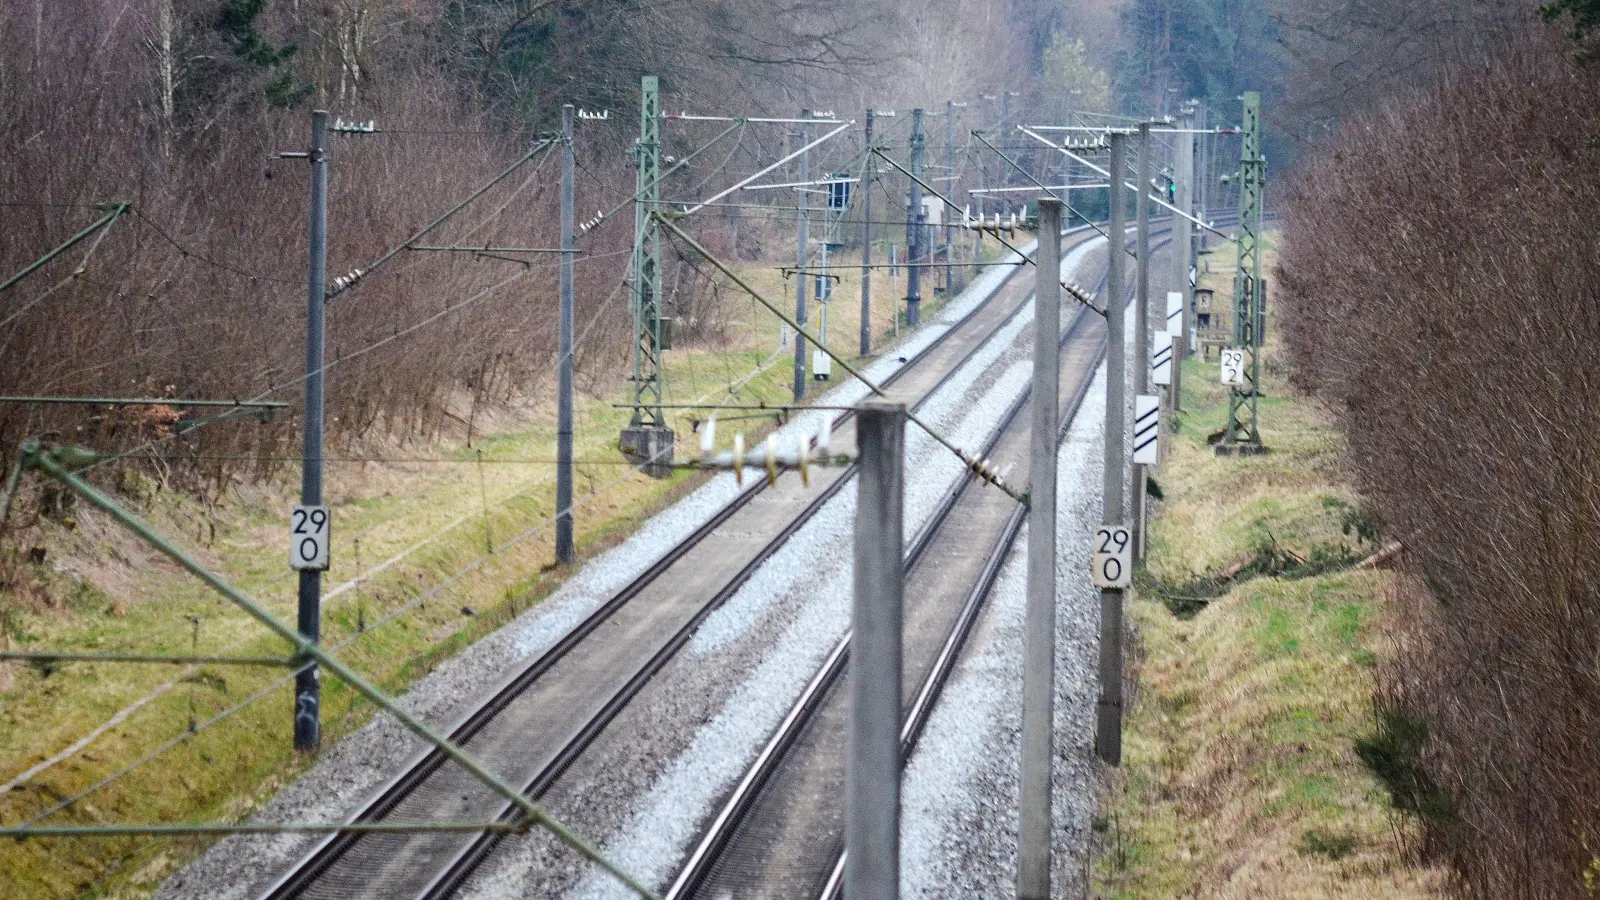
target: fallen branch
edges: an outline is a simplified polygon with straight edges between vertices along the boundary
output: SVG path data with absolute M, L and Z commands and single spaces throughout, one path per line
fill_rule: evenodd
M 1254 557 L 1245 557 L 1237 560 L 1222 570 L 1213 580 L 1219 584 L 1225 583 L 1237 577 L 1245 567 L 1254 561 Z
M 1386 543 L 1376 552 L 1356 564 L 1355 570 L 1367 570 L 1383 567 L 1400 555 L 1403 551 L 1403 545 L 1397 541 L 1391 541 Z

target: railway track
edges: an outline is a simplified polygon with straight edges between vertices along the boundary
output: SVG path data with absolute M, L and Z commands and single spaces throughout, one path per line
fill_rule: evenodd
M 848 468 L 831 479 L 815 479 L 807 486 L 791 473 L 770 487 L 760 479 L 543 653 L 517 669 L 449 730 L 450 737 L 536 798 L 546 791 L 693 634 L 694 630 L 845 485 L 854 471 Z M 382 834 L 342 832 L 321 840 L 258 895 L 261 899 L 448 896 L 494 848 L 498 834 Z M 418 755 L 354 814 L 352 820 L 510 817 L 509 806 L 435 751 Z M 919 405 L 938 392 L 995 330 L 1012 320 L 1028 302 L 1027 279 L 1011 275 L 987 299 L 885 380 L 892 397 Z M 854 444 L 853 421 L 846 415 L 835 423 L 835 445 Z M 1095 236 L 1088 229 L 1074 229 L 1065 239 L 1069 248 Z
M 844 744 L 848 728 L 848 699 L 843 678 L 851 636 L 845 634 L 721 808 L 664 896 L 669 900 L 734 896 L 742 900 L 765 898 L 837 897 L 842 887 Z M 1025 518 L 1024 509 L 996 491 L 984 491 L 968 476 L 953 486 L 907 553 L 902 653 L 907 677 L 901 738 L 903 756 L 909 756 L 984 604 Z M 1080 307 L 1062 334 L 1061 370 L 1063 393 L 1058 440 L 1064 437 L 1105 352 L 1105 326 Z M 988 438 L 983 452 L 998 465 L 1020 471 L 1028 460 L 1030 396 L 1025 392 L 1007 411 Z M 972 552 L 974 548 L 990 547 L 986 554 Z M 1104 293 L 1104 275 L 1095 293 Z

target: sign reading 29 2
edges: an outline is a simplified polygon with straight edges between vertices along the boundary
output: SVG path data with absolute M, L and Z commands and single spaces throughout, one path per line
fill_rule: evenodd
M 329 566 L 330 515 L 327 506 L 295 506 L 291 512 L 290 557 L 291 568 L 297 570 L 327 570 Z
M 1219 353 L 1220 367 L 1220 383 L 1225 386 L 1238 387 L 1247 387 L 1247 375 L 1244 348 L 1222 348 Z

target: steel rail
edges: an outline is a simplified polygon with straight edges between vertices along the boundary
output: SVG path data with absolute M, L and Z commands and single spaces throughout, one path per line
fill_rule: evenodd
M 908 759 L 931 714 L 933 705 L 953 671 L 956 661 L 999 574 L 1005 559 L 1025 519 L 1024 510 L 1013 510 L 1000 540 L 986 563 L 980 579 L 964 605 L 907 718 L 901 734 L 902 759 Z M 1107 344 L 1102 339 L 1095 357 L 1077 386 L 1057 432 L 1057 442 L 1064 440 L 1085 398 L 1096 371 L 1106 358 Z M 842 900 L 845 855 L 842 849 L 817 900 Z M 1169 238 L 1152 245 L 1152 252 L 1171 243 Z M 1136 299 L 1135 286 L 1130 284 L 1127 291 L 1131 301 Z M 1096 294 L 1103 292 L 1107 278 L 1102 275 Z M 670 891 L 662 900 L 672 900 Z
M 901 734 L 901 759 L 908 760 L 932 714 L 933 708 L 954 670 L 956 662 L 990 596 L 1004 564 L 1026 519 L 1027 510 L 1019 506 L 1013 509 L 976 582 L 960 610 L 905 719 Z M 1105 342 L 1101 340 L 1101 346 L 1089 368 L 1089 376 L 1081 380 L 1063 418 L 1057 436 L 1058 444 L 1065 438 L 1093 380 L 1093 373 L 1105 358 Z M 839 900 L 842 894 L 845 856 L 841 849 L 818 900 Z M 1082 310 L 1071 331 L 1076 331 L 1084 319 Z M 663 900 L 671 900 L 674 896 L 670 891 Z
M 466 743 L 574 648 L 767 487 L 765 479 L 748 488 L 650 566 L 543 653 L 503 681 L 485 701 L 463 717 L 447 732 L 454 743 Z M 259 895 L 262 900 L 282 900 L 299 895 L 360 840 L 358 834 L 343 832 L 325 837 Z M 349 819 L 353 822 L 373 821 L 390 813 L 448 760 L 436 752 L 424 751 L 407 764 L 400 774 L 385 784 Z M 898 381 L 976 317 L 1010 279 L 996 286 L 991 295 L 884 380 L 886 385 Z M 489 845 L 457 858 L 450 868 L 460 870 L 460 877 L 436 878 L 429 891 L 458 884 L 493 846 Z M 983 342 L 979 341 L 928 393 L 936 392 L 970 357 Z M 762 561 L 804 521 L 796 521 L 760 554 Z M 583 730 L 584 746 L 604 727 L 592 721 Z M 556 760 L 563 771 L 577 754 L 563 751 Z M 836 478 L 835 492 L 854 471 L 853 466 Z M 530 788 L 561 774 L 557 770 L 548 778 L 535 777 L 529 784 Z M 808 518 L 821 503 L 810 504 L 800 515 Z M 647 679 L 630 679 L 635 694 Z M 848 412 L 834 421 L 835 430 L 850 418 Z M 759 565 L 758 561 L 740 572 L 744 579 Z M 1016 315 L 1025 303 L 1006 315 L 999 327 Z M 613 718 L 623 704 L 606 704 Z
M 653 677 L 693 635 L 704 619 L 734 595 L 740 587 L 840 490 L 855 476 L 858 466 L 854 463 L 843 470 L 825 492 L 817 497 L 732 578 L 663 646 L 562 750 L 551 763 L 529 780 L 523 792 L 531 798 L 541 796 Z M 430 884 L 415 896 L 420 900 L 440 900 L 451 895 L 492 852 L 503 834 L 485 832 L 461 850 Z M 939 393 L 952 378 L 966 367 L 973 357 L 987 342 L 987 337 L 976 342 L 912 407 L 919 408 Z M 987 299 L 915 358 L 917 362 L 987 305 Z M 938 529 L 926 526 L 913 540 L 912 558 L 918 557 Z M 991 335 L 1013 320 L 1031 301 L 1024 299 L 995 325 Z M 517 809 L 504 803 L 497 818 L 516 822 Z M 896 371 L 895 378 L 915 365 L 913 360 Z M 954 503 L 953 496 L 946 500 L 940 519 Z M 970 478 L 979 477 L 968 469 Z
M 782 764 L 784 758 L 842 674 L 849 655 L 851 632 L 846 631 L 734 790 L 666 894 L 663 900 L 682 900 L 698 890 L 764 787 Z M 944 496 L 934 513 L 914 537 L 903 564 L 906 574 L 914 568 L 977 476 L 968 469 Z M 986 438 L 982 453 L 989 454 L 1013 423 L 1029 396 L 1026 391 L 1008 410 Z M 1025 507 L 1016 505 L 1013 518 L 1025 513 Z M 1068 332 L 1076 330 L 1077 320 Z
M 730 841 L 811 720 L 842 676 L 848 657 L 851 633 L 846 632 L 732 792 L 664 895 L 664 900 L 683 900 L 696 894 L 704 885 Z M 1026 508 L 1020 505 L 1013 509 L 975 584 L 917 693 L 901 730 L 902 753 L 908 756 L 999 572 L 1000 566 L 1025 518 Z M 904 565 L 908 576 L 966 494 L 981 479 L 969 470 L 945 494 L 935 512 L 913 540 Z M 988 435 L 981 452 L 987 458 L 1010 430 L 1031 398 L 1031 387 L 1023 391 Z M 1071 324 L 1063 332 L 1059 341 L 1063 347 L 1077 337 L 1088 320 L 1086 308 L 1079 306 Z M 1082 379 L 1058 434 L 1064 436 L 1092 378 Z

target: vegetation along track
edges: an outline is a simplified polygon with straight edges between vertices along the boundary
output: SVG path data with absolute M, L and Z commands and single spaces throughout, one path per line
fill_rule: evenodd
M 849 481 L 851 468 L 831 479 L 817 478 L 807 485 L 790 473 L 769 487 L 760 479 L 542 654 L 517 669 L 449 731 L 451 737 L 532 796 L 540 796 L 691 636 L 703 619 L 734 594 L 756 569 Z M 446 896 L 495 845 L 494 836 L 452 833 L 379 834 L 343 832 L 323 839 L 259 895 L 265 900 L 285 898 Z M 354 821 L 482 818 L 511 814 L 504 803 L 456 766 L 431 750 L 416 757 L 353 815 Z M 921 401 L 934 394 L 987 339 L 1025 306 L 1028 279 L 1011 275 L 978 306 L 885 381 L 894 398 Z M 853 444 L 853 422 L 845 416 L 835 423 L 835 444 Z M 1066 238 L 1075 244 L 1093 235 L 1077 229 Z
M 666 894 L 667 900 L 698 898 L 792 898 L 836 894 L 843 846 L 844 746 L 848 729 L 848 701 L 843 677 L 851 636 L 846 633 L 728 798 Z M 903 641 L 904 669 L 921 677 L 904 679 L 902 751 L 908 756 L 999 574 L 1000 568 L 1025 519 L 1023 508 L 998 491 L 982 491 L 971 476 L 954 484 L 924 528 L 916 535 L 907 554 Z M 1064 436 L 1105 353 L 1105 328 L 1101 321 L 1080 306 L 1062 334 L 1061 372 L 1063 389 L 1058 440 Z M 1028 456 L 1030 392 L 1023 392 L 989 435 L 983 451 L 1002 469 L 1025 470 Z M 1095 294 L 1104 293 L 1104 275 Z

